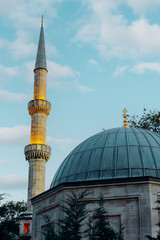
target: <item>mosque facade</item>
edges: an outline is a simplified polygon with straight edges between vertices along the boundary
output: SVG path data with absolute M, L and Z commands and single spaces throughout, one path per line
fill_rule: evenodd
M 47 72 L 43 28 L 42 23 L 36 63 L 34 73 L 35 77 L 34 84 L 34 98 L 29 104 L 29 111 L 32 120 L 31 125 L 31 144 L 25 147 L 25 152 L 26 160 L 29 161 L 29 177 L 28 200 L 28 211 L 31 211 L 32 217 L 32 240 L 44 240 L 43 232 L 44 224 L 44 215 L 50 216 L 52 223 L 64 217 L 61 210 L 66 194 L 79 193 L 85 190 L 89 193 L 84 201 L 90 200 L 93 203 L 91 208 L 93 208 L 101 192 L 104 198 L 104 205 L 108 213 L 108 217 L 111 225 L 117 233 L 121 225 L 123 225 L 126 240 L 145 240 L 147 235 L 155 236 L 157 229 L 157 224 L 159 221 L 159 215 L 157 209 L 157 202 L 160 198 L 160 136 L 148 130 L 128 127 L 126 117 L 126 110 L 124 113 L 124 123 L 123 127 L 106 130 L 90 137 L 76 147 L 65 159 L 62 163 L 54 176 L 49 190 L 44 191 L 45 175 L 45 163 L 49 158 L 51 150 L 46 144 L 46 119 L 49 113 L 50 108 L 50 104 L 46 99 L 46 78 Z
M 160 136 L 147 130 L 132 128 L 125 128 L 121 127 L 104 131 L 90 137 L 75 148 L 66 158 L 62 163 L 54 177 L 49 190 L 39 195 L 32 199 L 33 209 L 33 224 L 32 233 L 33 239 L 44 239 L 42 233 L 44 224 L 43 219 L 44 214 L 50 216 L 53 223 L 62 217 L 61 207 L 66 194 L 78 193 L 84 190 L 90 192 L 85 200 L 89 200 L 94 204 L 101 193 L 103 194 L 105 207 L 108 212 L 108 216 L 111 226 L 118 233 L 121 223 L 124 227 L 125 240 L 145 240 L 147 235 L 155 236 L 157 229 L 157 224 L 159 220 L 158 216 L 158 212 L 155 208 L 157 207 L 157 201 L 160 196 L 160 174 L 159 170 L 160 164 Z

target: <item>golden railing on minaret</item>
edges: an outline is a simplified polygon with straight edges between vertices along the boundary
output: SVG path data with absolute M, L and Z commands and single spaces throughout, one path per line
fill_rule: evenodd
M 43 23 L 43 18 L 42 16 L 40 36 L 34 72 L 34 88 L 33 99 L 28 104 L 28 110 L 31 117 L 31 129 L 30 144 L 25 147 L 25 155 L 26 159 L 29 163 L 29 168 L 28 191 L 28 210 L 31 210 L 32 208 L 30 199 L 41 193 L 45 191 L 45 164 L 48 160 L 50 156 L 51 152 L 51 148 L 46 145 L 46 125 L 47 117 L 49 114 L 51 108 L 51 104 L 46 99 L 47 74 L 47 68 L 45 50 L 44 36 Z

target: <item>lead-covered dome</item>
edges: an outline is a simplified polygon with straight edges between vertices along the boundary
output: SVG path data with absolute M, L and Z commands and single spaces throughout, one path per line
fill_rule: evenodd
M 60 166 L 55 175 L 51 184 L 51 188 L 56 186 L 62 183 L 71 182 L 88 181 L 95 180 L 123 178 L 138 177 L 148 176 L 155 177 L 160 177 L 160 136 L 157 134 L 147 130 L 135 128 L 115 128 L 104 131 L 92 136 L 77 146 L 65 159 Z

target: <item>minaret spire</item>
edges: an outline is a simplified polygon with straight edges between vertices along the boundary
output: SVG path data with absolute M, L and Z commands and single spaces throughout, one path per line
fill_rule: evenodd
M 47 70 L 46 58 L 45 47 L 44 33 L 43 24 L 43 16 L 42 14 L 41 23 L 41 27 L 39 41 L 37 53 L 35 67 L 35 69 L 40 69 L 38 68 L 45 69 Z

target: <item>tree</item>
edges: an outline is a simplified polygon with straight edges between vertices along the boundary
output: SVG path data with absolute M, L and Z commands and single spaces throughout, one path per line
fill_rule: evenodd
M 146 237 L 150 240 L 157 240 L 157 238 L 154 238 L 148 235 Z
M 119 232 L 117 235 L 117 240 L 125 240 L 124 233 L 124 228 L 121 223 L 120 227 Z
M 158 229 L 156 238 L 154 238 L 148 235 L 146 237 L 150 240 L 160 240 L 160 230 L 159 231 Z M 157 224 L 159 228 L 160 229 L 160 223 Z
M 4 199 L 4 194 L 1 194 L 0 197 L 0 239 L 11 240 L 17 240 L 20 238 L 18 237 L 19 231 L 19 217 L 21 213 L 27 210 L 27 206 L 25 202 L 23 201 L 21 202 L 17 201 L 19 202 L 10 201 L 2 204 L 2 200 Z
M 83 199 L 89 194 L 85 191 L 84 191 L 78 194 L 72 193 L 73 194 L 66 196 L 68 197 L 64 200 L 64 204 L 61 210 L 64 214 L 64 218 L 61 220 L 60 221 L 60 229 L 61 227 L 60 236 L 60 240 L 82 240 L 86 233 L 83 228 L 84 226 L 84 222 L 87 216 L 88 212 L 86 209 L 88 202 L 85 200 Z
M 157 232 L 157 234 L 156 238 L 154 238 L 148 235 L 146 237 L 150 240 L 160 240 L 160 223 L 156 224 L 158 225 L 159 229 Z M 160 210 L 159 206 L 158 208 L 155 209 Z M 159 199 L 157 202 L 160 203 Z
M 150 110 L 147 114 L 147 110 L 144 108 L 142 116 L 140 117 L 137 115 L 132 115 L 134 116 L 127 115 L 128 117 L 128 122 L 130 126 L 134 127 L 147 129 L 151 131 L 158 132 L 156 133 L 160 134 L 160 112 L 156 111 L 157 110 L 152 111 Z
M 57 234 L 55 232 L 54 227 L 54 223 L 51 222 L 51 218 L 47 215 L 45 215 L 44 218 L 45 224 L 43 228 L 43 233 L 45 237 L 45 240 L 57 240 L 58 238 Z
M 88 219 L 88 223 L 87 224 L 88 228 L 87 231 L 88 235 L 87 233 L 88 237 L 88 240 L 96 240 L 95 227 L 95 221 L 94 216 L 90 216 Z
M 92 225 L 91 232 L 94 228 L 94 233 L 92 232 L 89 233 L 90 240 L 94 239 L 97 240 L 116 240 L 117 238 L 116 234 L 112 228 L 111 227 L 108 220 L 107 216 L 107 212 L 105 208 L 104 207 L 104 202 L 102 194 L 101 194 L 98 200 L 98 206 L 95 210 L 92 217 Z

